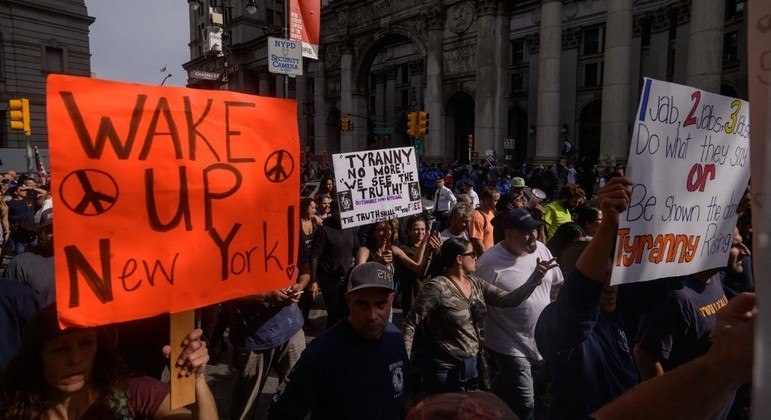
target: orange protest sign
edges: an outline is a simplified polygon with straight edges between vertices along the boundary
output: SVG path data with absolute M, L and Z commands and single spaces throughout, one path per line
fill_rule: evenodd
M 54 224 L 55 270 L 59 316 L 62 326 L 91 326 L 146 317 L 167 312 L 179 312 L 259 292 L 283 288 L 293 282 L 297 265 L 299 166 L 299 144 L 295 102 L 223 91 L 209 91 L 140 85 L 58 75 L 48 77 L 47 103 L 52 184 L 56 220 Z

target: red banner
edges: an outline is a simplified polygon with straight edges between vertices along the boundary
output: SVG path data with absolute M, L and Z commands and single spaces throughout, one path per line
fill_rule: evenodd
M 289 32 L 290 40 L 301 41 L 303 47 L 302 56 L 308 58 L 318 60 L 319 39 L 321 10 L 321 0 L 290 0 L 290 28 Z

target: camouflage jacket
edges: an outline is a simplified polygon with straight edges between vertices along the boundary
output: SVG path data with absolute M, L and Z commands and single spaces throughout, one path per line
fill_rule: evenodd
M 471 283 L 471 297 L 466 298 L 455 283 L 446 276 L 435 277 L 421 289 L 403 326 L 403 333 L 408 354 L 411 353 L 416 327 L 422 324 L 426 327 L 426 338 L 451 354 L 460 357 L 474 356 L 478 353 L 480 342 L 475 323 L 481 331 L 482 317 L 488 305 L 511 308 L 518 306 L 528 298 L 540 282 L 531 278 L 519 288 L 509 293 L 473 275 L 465 276 Z

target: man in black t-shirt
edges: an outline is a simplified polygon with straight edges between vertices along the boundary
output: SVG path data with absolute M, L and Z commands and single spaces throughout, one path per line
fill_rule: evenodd
M 309 411 L 313 419 L 401 419 L 404 411 L 404 396 L 409 394 L 410 381 L 405 379 L 405 373 L 410 371 L 403 337 L 397 328 L 388 322 L 395 292 L 391 273 L 384 265 L 374 262 L 366 262 L 350 271 L 345 298 L 350 308 L 350 315 L 310 343 L 284 384 L 280 387 L 271 404 L 269 419 L 303 419 Z
M 672 290 L 667 298 L 655 307 L 641 319 L 637 335 L 637 344 L 634 353 L 641 379 L 645 380 L 662 375 L 666 372 L 707 353 L 711 345 L 711 337 L 717 325 L 717 312 L 729 302 L 723 291 L 722 276 L 722 269 L 710 269 L 685 277 L 682 287 Z M 721 419 L 727 417 L 733 398 L 713 418 Z

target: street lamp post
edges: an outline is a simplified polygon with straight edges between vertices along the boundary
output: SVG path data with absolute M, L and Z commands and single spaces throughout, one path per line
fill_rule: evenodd
M 283 38 L 289 40 L 290 11 L 289 0 L 284 0 L 284 13 Z M 258 9 L 258 7 L 255 0 L 248 0 L 245 9 L 248 13 L 252 15 L 256 13 Z M 201 0 L 188 0 L 189 6 L 193 11 L 197 11 L 201 6 Z M 284 98 L 289 98 L 289 75 L 287 74 L 284 78 Z M 215 8 L 224 9 L 224 3 L 228 0 L 219 0 L 219 6 L 217 0 L 212 0 L 212 7 Z M 227 60 L 225 60 L 225 79 L 227 79 Z M 268 36 L 267 32 L 263 27 L 263 33 Z

